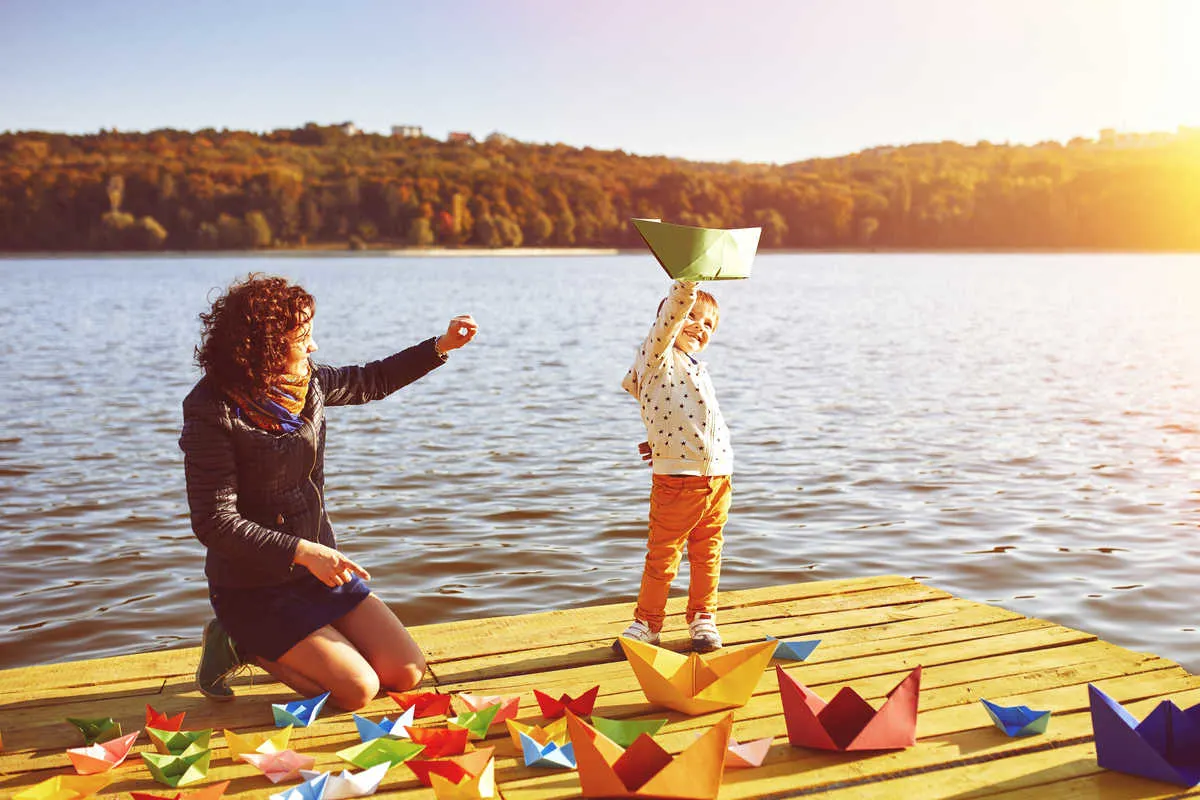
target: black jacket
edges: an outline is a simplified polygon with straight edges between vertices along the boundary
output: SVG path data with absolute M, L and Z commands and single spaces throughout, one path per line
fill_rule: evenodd
M 366 365 L 337 368 L 313 364 L 313 375 L 301 416 L 305 423 L 296 432 L 277 434 L 257 429 L 235 415 L 229 400 L 203 377 L 183 401 L 184 422 L 179 443 L 184 453 L 186 483 L 192 530 L 207 549 L 205 573 L 211 586 L 254 586 L 278 584 L 301 576 L 306 570 L 291 565 L 300 537 L 336 548 L 336 541 L 324 505 L 325 406 L 360 404 L 383 398 L 444 363 L 430 339 L 389 357 Z

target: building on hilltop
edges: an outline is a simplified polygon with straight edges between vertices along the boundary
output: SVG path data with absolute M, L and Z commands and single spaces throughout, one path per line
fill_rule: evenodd
M 348 136 L 353 136 L 358 135 L 361 131 L 353 122 L 344 122 L 333 126 Z
M 424 136 L 422 126 L 412 125 L 394 125 L 390 128 L 392 137 L 411 138 L 418 138 Z
M 515 140 L 511 137 L 497 131 L 490 134 L 486 137 L 485 141 L 490 144 L 494 144 L 504 146 L 508 146 L 514 144 Z
M 447 142 L 456 143 L 475 144 L 476 140 L 472 134 L 467 132 L 452 132 L 454 131 L 448 133 Z
M 1112 128 L 1106 128 L 1099 131 L 1098 147 L 1125 150 L 1157 147 L 1169 144 L 1187 138 L 1186 127 L 1180 126 L 1178 133 L 1160 132 L 1139 133 L 1135 132 L 1120 132 Z

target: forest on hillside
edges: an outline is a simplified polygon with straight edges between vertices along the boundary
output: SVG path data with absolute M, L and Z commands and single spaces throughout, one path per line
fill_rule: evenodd
M 1193 131 L 1141 141 L 1076 141 L 1032 146 L 942 143 L 875 148 L 846 156 L 785 164 L 707 163 L 547 144 L 527 144 L 496 135 L 481 143 L 346 133 L 341 126 L 310 125 L 262 134 L 230 130 L 121 132 L 76 135 L 36 132 L 0 133 L 0 251 L 205 250 L 311 246 L 640 247 L 629 218 L 642 216 L 711 227 L 762 226 L 761 248 L 1059 248 L 1200 250 L 1200 135 Z

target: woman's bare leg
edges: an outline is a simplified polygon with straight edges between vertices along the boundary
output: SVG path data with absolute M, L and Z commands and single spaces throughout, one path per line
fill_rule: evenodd
M 276 679 L 303 696 L 310 697 L 322 694 L 326 690 L 302 674 L 286 667 L 278 661 L 269 661 L 260 657 L 255 657 L 253 664 L 267 672 Z
M 418 685 L 425 673 L 426 663 L 419 647 L 401 622 L 382 600 L 371 593 L 351 611 L 332 624 L 345 637 L 369 664 L 377 676 L 380 686 L 390 691 L 406 691 Z
M 357 710 L 368 704 L 379 692 L 380 680 L 372 666 L 349 639 L 332 626 L 324 626 L 285 652 L 273 666 L 282 667 L 277 676 L 287 684 L 303 693 L 318 694 L 329 690 L 332 702 L 346 710 Z

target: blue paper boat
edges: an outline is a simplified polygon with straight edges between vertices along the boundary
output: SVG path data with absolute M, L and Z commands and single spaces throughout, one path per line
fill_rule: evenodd
M 327 692 L 314 698 L 282 704 L 272 704 L 273 713 L 276 726 L 281 728 L 291 724 L 300 727 L 306 727 L 314 721 L 331 693 Z
M 1200 703 L 1183 711 L 1170 701 L 1163 701 L 1140 723 L 1117 702 L 1089 683 L 1090 706 L 1098 764 L 1104 768 L 1189 787 L 1200 783 Z
M 270 800 L 323 800 L 327 783 L 330 777 L 329 773 L 325 772 L 298 785 L 276 794 L 270 795 Z
M 821 640 L 781 640 L 767 634 L 764 638 L 769 641 L 774 641 L 778 643 L 773 657 L 778 659 L 802 661 L 806 660 L 819 644 Z
M 406 729 L 414 724 L 416 706 L 410 706 L 394 722 L 385 716 L 377 723 L 354 713 L 353 718 L 361 741 L 366 742 L 385 737 L 396 739 L 402 738 L 406 739 L 411 738 Z
M 1002 706 L 991 702 L 985 699 L 980 699 L 994 723 L 1010 737 L 1020 737 L 1045 733 L 1052 711 L 1035 711 L 1024 705 L 1014 706 Z
M 546 768 L 559 768 L 572 769 L 576 768 L 576 761 L 572 744 L 561 746 L 553 742 L 541 745 L 523 732 L 520 735 L 525 765 Z

